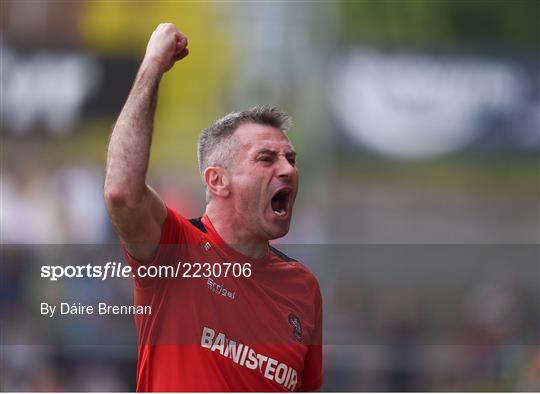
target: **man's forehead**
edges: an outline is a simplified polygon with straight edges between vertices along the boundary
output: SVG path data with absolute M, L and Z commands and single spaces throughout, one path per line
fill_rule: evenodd
M 293 147 L 285 133 L 279 129 L 268 125 L 263 125 L 252 123 L 247 123 L 240 126 L 235 132 L 235 136 L 244 149 L 257 151 L 262 149 L 279 150 L 293 150 Z

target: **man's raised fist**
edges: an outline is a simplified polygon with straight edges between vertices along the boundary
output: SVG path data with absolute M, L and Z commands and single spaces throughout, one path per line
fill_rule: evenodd
M 144 62 L 150 62 L 156 65 L 161 73 L 164 73 L 171 69 L 175 62 L 180 60 L 187 56 L 189 52 L 187 47 L 188 43 L 187 37 L 177 29 L 175 25 L 171 23 L 163 23 L 158 25 L 152 34 L 147 45 L 147 47 Z

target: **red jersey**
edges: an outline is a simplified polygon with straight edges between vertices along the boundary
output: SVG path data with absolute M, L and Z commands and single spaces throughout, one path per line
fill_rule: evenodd
M 181 268 L 180 274 L 172 278 L 135 277 L 135 306 L 150 306 L 152 313 L 135 315 L 139 345 L 137 376 L 137 391 L 313 391 L 322 386 L 322 302 L 317 280 L 303 265 L 271 247 L 265 259 L 255 259 L 241 254 L 225 243 L 216 231 L 206 215 L 196 220 L 188 220 L 169 208 L 167 217 L 163 225 L 160 243 L 155 259 L 144 266 Z M 135 273 L 141 264 L 126 253 L 127 258 Z

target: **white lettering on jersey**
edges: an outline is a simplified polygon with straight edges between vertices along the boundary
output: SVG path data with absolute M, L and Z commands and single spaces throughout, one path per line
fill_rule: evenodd
M 206 348 L 210 348 L 212 344 L 212 339 L 214 336 L 215 332 L 211 328 L 205 327 L 204 326 L 201 341 L 201 346 Z
M 286 365 L 282 363 L 280 363 L 277 367 L 274 376 L 275 381 L 279 384 L 283 384 L 285 380 L 286 375 L 288 371 L 288 369 Z
M 266 365 L 266 369 L 264 375 L 267 378 L 271 380 L 274 380 L 274 376 L 273 374 L 275 370 L 275 366 L 277 365 L 277 360 L 270 358 L 269 358 L 267 363 Z
M 224 350 L 225 336 L 223 333 L 219 333 L 216 338 L 211 348 L 212 351 L 219 350 L 220 354 L 222 354 L 223 356 Z
M 248 359 L 246 363 L 246 367 L 253 370 L 257 368 L 257 363 L 256 352 L 252 349 L 250 347 L 248 355 Z
M 215 293 L 231 299 L 234 300 L 236 292 L 235 291 L 231 291 L 227 289 L 221 284 L 219 284 L 212 279 L 213 278 L 208 278 L 207 283 L 207 288 L 211 290 L 211 291 Z
M 294 391 L 298 382 L 298 376 L 296 370 L 286 364 L 267 356 L 258 353 L 247 345 L 226 338 L 225 333 L 218 333 L 217 336 L 215 330 L 208 327 L 203 327 L 201 339 L 201 346 L 214 352 L 217 351 L 222 355 L 229 358 L 235 363 L 253 370 L 258 369 L 264 377 L 281 385 L 287 390 Z
M 232 340 L 228 340 L 224 355 L 226 357 L 230 357 L 235 363 L 239 363 L 240 356 L 242 352 L 242 350 L 244 346 L 243 344 L 238 344 L 238 347 L 236 343 L 236 342 Z

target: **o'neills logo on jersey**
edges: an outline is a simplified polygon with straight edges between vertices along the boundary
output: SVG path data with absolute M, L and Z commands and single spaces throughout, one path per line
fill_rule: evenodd
M 201 346 L 215 352 L 216 351 L 222 355 L 229 358 L 235 363 L 253 370 L 258 369 L 264 377 L 281 385 L 290 391 L 294 391 L 298 382 L 298 375 L 296 370 L 279 361 L 267 356 L 258 353 L 247 345 L 242 344 L 229 339 L 222 333 L 215 334 L 215 330 L 204 326 L 202 333 L 201 340 Z

